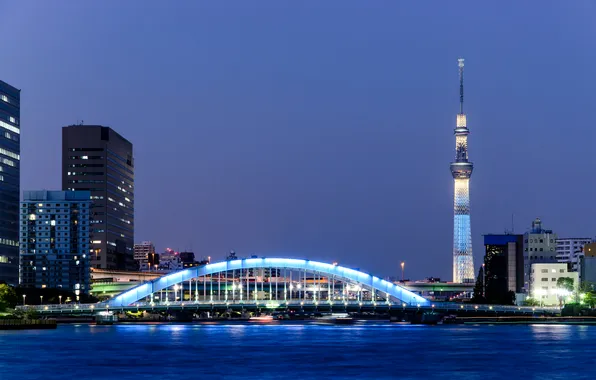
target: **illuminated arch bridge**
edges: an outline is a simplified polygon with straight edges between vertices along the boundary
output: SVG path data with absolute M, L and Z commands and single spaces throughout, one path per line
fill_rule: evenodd
M 125 307 L 136 303 L 167 304 L 180 302 L 248 304 L 261 302 L 296 303 L 331 303 L 335 302 L 382 303 L 397 303 L 410 305 L 429 306 L 428 300 L 400 286 L 363 272 L 337 265 L 307 260 L 276 258 L 253 258 L 220 262 L 191 268 L 175 272 L 135 287 L 114 297 L 106 304 L 110 307 Z

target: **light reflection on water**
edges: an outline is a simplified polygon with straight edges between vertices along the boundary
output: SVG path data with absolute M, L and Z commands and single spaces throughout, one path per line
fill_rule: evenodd
M 305 323 L 237 324 L 125 324 L 110 326 L 76 325 L 61 325 L 55 330 L 36 330 L 18 332 L 0 331 L 0 379 L 119 379 L 182 379 L 209 376 L 250 379 L 286 377 L 305 378 L 327 378 L 476 379 L 508 378 L 547 379 L 567 378 L 580 379 L 594 379 L 593 359 L 596 354 L 592 343 L 596 338 L 596 327 L 549 325 L 520 326 L 418 326 L 369 322 L 352 325 L 330 325 Z

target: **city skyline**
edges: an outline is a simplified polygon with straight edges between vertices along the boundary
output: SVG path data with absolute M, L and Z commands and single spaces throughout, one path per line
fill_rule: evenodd
M 594 180 L 588 176 L 593 165 L 589 152 L 596 117 L 590 112 L 593 57 L 580 42 L 593 28 L 582 8 L 541 9 L 546 20 L 536 22 L 535 32 L 525 36 L 524 18 L 534 14 L 531 6 L 518 6 L 515 12 L 492 6 L 474 6 L 460 17 L 480 30 L 475 36 L 449 30 L 456 11 L 445 5 L 443 15 L 428 15 L 428 20 L 415 28 L 422 42 L 411 43 L 403 33 L 413 26 L 404 15 L 423 8 L 396 6 L 391 18 L 378 9 L 353 6 L 335 19 L 338 34 L 328 31 L 325 16 L 331 16 L 330 8 L 301 6 L 269 9 L 265 15 L 248 6 L 251 24 L 260 20 L 262 28 L 243 35 L 242 11 L 211 6 L 178 11 L 148 6 L 143 17 L 162 21 L 166 30 L 180 19 L 187 23 L 188 33 L 174 32 L 171 45 L 158 37 L 163 31 L 140 29 L 144 22 L 132 16 L 136 8 L 130 5 L 114 16 L 108 8 L 40 8 L 44 12 L 10 4 L 13 17 L 3 28 L 9 29 L 34 19 L 38 24 L 25 32 L 22 45 L 7 41 L 15 62 L 0 62 L 0 79 L 22 90 L 22 190 L 60 188 L 60 127 L 80 121 L 110 126 L 135 144 L 136 172 L 136 241 L 153 240 L 161 250 L 167 246 L 194 250 L 199 255 L 225 255 L 231 248 L 242 254 L 283 254 L 339 262 L 385 275 L 398 275 L 400 261 L 406 261 L 406 277 L 417 278 L 434 275 L 448 280 L 451 276 L 452 218 L 452 179 L 444 164 L 452 158 L 452 131 L 454 87 L 453 59 L 465 56 L 475 81 L 467 84 L 469 121 L 474 127 L 471 144 L 476 170 L 472 184 L 473 238 L 477 264 L 482 254 L 482 234 L 510 229 L 513 213 L 518 234 L 537 216 L 561 236 L 595 236 L 587 210 Z M 95 22 L 92 16 L 105 14 L 115 31 L 75 26 Z M 576 20 L 564 30 L 552 30 L 548 24 L 566 17 Z M 364 21 L 366 41 L 358 40 L 363 31 L 349 29 L 355 20 Z M 229 18 L 238 23 L 226 34 L 217 21 Z M 425 33 L 425 26 L 446 26 L 441 35 Z M 297 66 L 268 46 L 276 46 L 298 61 Z M 417 178 L 411 180 L 397 171 L 407 165 Z M 255 41 L 254 51 L 242 48 L 244 37 Z M 120 67 L 113 58 L 123 54 L 130 64 Z M 154 39 L 162 50 L 159 55 L 145 40 Z M 125 42 L 116 48 L 108 42 L 120 37 Z M 510 22 L 494 26 L 500 16 Z M 569 179 L 558 181 L 562 169 Z M 201 16 L 200 27 L 190 22 Z M 493 31 L 481 24 L 490 20 Z M 36 64 L 22 64 L 25 57 Z M 123 28 L 124 19 L 134 25 Z

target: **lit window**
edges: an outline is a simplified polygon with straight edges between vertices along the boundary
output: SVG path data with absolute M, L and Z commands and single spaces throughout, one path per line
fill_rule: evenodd
M 88 158 L 88 156 L 81 156 L 81 159 L 87 160 Z
M 17 128 L 1 120 L 0 121 L 0 127 L 2 127 L 14 133 L 19 134 L 20 134 L 20 132 L 19 128 Z
M 8 102 L 8 98 L 7 96 L 3 94 L 2 96 L 1 94 L 1 98 L 4 102 Z

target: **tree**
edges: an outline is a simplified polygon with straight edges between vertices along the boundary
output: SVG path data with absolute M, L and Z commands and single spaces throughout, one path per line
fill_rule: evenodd
M 586 292 L 584 297 L 583 302 L 591 308 L 595 308 L 594 307 L 596 304 L 596 296 L 595 294 L 591 292 Z
M 567 290 L 565 291 L 573 292 L 574 288 L 574 281 L 572 278 L 566 277 L 562 277 L 557 280 L 557 287 L 560 289 Z
M 7 308 L 14 308 L 18 301 L 17 295 L 14 288 L 6 284 L 0 284 L 0 311 L 3 311 Z
M 562 277 L 557 279 L 557 287 L 559 290 L 559 296 L 560 306 L 562 306 L 564 297 L 564 293 L 563 291 L 569 292 L 569 294 L 573 293 L 574 287 L 574 281 L 572 278 L 566 277 Z
M 533 298 L 527 298 L 524 302 L 524 306 L 540 306 L 540 302 L 537 300 Z

